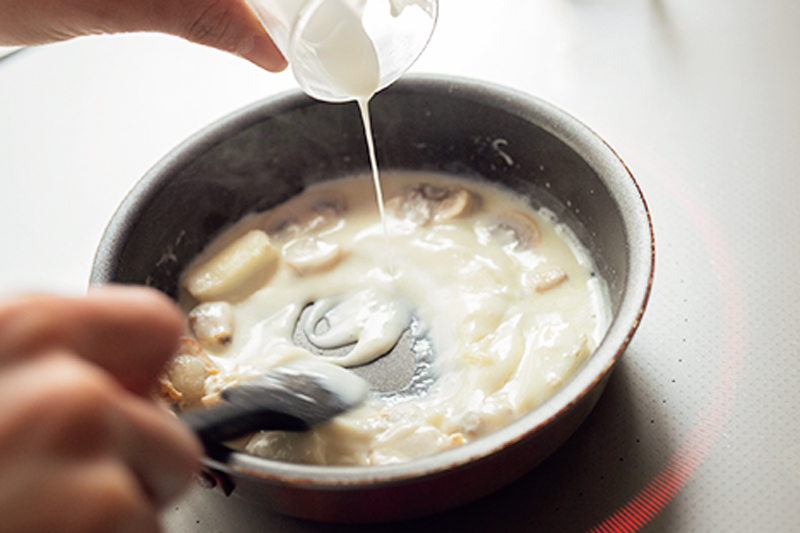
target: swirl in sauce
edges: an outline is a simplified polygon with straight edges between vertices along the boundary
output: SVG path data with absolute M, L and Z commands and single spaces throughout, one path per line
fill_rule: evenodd
M 442 175 L 393 173 L 382 176 L 387 195 L 385 227 L 363 176 L 321 183 L 270 211 L 246 217 L 209 246 L 182 278 L 187 291 L 181 302 L 187 312 L 207 298 L 190 294 L 194 278 L 206 273 L 205 266 L 217 261 L 217 272 L 234 298 L 213 291 L 213 303 L 230 305 L 236 323 L 225 343 L 199 341 L 215 369 L 203 377 L 203 398 L 211 402 L 221 389 L 298 358 L 319 358 L 345 366 L 362 365 L 382 356 L 415 319 L 418 335 L 432 345 L 434 382 L 422 393 L 394 399 L 374 393 L 362 406 L 304 433 L 260 432 L 236 444 L 249 453 L 284 461 L 333 465 L 374 465 L 406 461 L 468 442 L 506 425 L 546 400 L 573 374 L 600 341 L 607 325 L 607 296 L 604 284 L 594 273 L 590 258 L 568 229 L 547 211 L 534 211 L 524 199 L 491 185 Z M 262 231 L 268 244 L 253 253 L 268 277 L 254 277 L 251 271 L 231 259 L 236 242 L 264 242 L 248 236 Z M 339 357 L 318 356 L 295 342 L 296 327 L 301 328 L 312 344 L 324 349 L 346 346 Z

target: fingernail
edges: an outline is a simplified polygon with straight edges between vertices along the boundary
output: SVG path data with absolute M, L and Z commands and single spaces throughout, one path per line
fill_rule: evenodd
M 264 35 L 255 34 L 251 39 L 250 45 L 249 49 L 240 50 L 239 55 L 244 58 L 254 63 L 271 72 L 279 72 L 287 68 L 288 62 L 274 43 L 270 38 Z

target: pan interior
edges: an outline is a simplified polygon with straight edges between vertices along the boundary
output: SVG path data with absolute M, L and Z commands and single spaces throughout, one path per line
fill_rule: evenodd
M 585 366 L 553 398 L 516 423 L 465 447 L 413 462 L 412 471 L 433 471 L 491 453 L 503 442 L 553 419 L 569 400 L 599 382 L 619 355 L 619 347 L 628 341 L 646 299 L 641 283 L 634 295 L 627 288 L 632 260 L 629 239 L 631 232 L 645 233 L 646 215 L 637 215 L 639 227 L 632 228 L 619 203 L 642 204 L 629 174 L 610 149 L 576 121 L 534 99 L 473 84 L 425 78 L 400 81 L 374 98 L 371 109 L 380 169 L 442 173 L 500 184 L 528 198 L 534 208 L 547 207 L 566 223 L 592 255 L 600 276 L 607 282 L 613 321 L 605 340 Z M 227 226 L 249 213 L 267 210 L 291 198 L 313 183 L 369 171 L 362 126 L 355 104 L 326 105 L 294 93 L 248 108 L 197 135 L 154 168 L 128 196 L 111 223 L 99 247 L 92 274 L 93 283 L 113 282 L 151 285 L 177 300 L 179 275 L 196 255 Z M 220 468 L 293 477 L 309 476 L 324 484 L 332 480 L 374 483 L 378 477 L 409 476 L 409 468 L 380 467 L 382 474 L 367 467 L 309 467 L 287 465 L 224 450 L 210 462 Z M 384 358 L 400 372 L 379 386 L 386 393 L 412 390 L 429 378 L 412 370 L 408 353 L 415 354 L 414 369 L 430 355 L 413 347 L 419 340 L 410 334 L 400 341 L 409 345 L 404 357 Z M 639 298 L 629 310 L 623 306 L 626 298 Z

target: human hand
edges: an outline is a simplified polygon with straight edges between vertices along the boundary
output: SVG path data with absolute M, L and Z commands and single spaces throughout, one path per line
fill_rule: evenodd
M 158 532 L 158 510 L 182 491 L 199 465 L 200 443 L 164 407 L 151 399 L 153 384 L 173 352 L 184 324 L 180 313 L 167 298 L 149 289 L 116 287 L 92 290 L 87 298 L 69 298 L 38 295 L 13 298 L 0 303 L 0 501 L 1 531 L 5 532 Z
M 155 31 L 177 35 L 191 41 L 234 53 L 270 71 L 281 71 L 286 65 L 285 59 L 244 0 L 0 0 L 0 45 L 32 45 L 64 40 L 83 35 L 143 31 Z

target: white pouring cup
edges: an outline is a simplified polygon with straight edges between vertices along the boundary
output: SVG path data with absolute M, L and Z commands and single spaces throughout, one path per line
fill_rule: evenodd
M 438 0 L 247 0 L 273 40 L 289 61 L 294 75 L 303 91 L 317 99 L 330 102 L 338 102 L 366 98 L 397 80 L 418 58 L 426 46 L 434 29 L 438 13 Z

